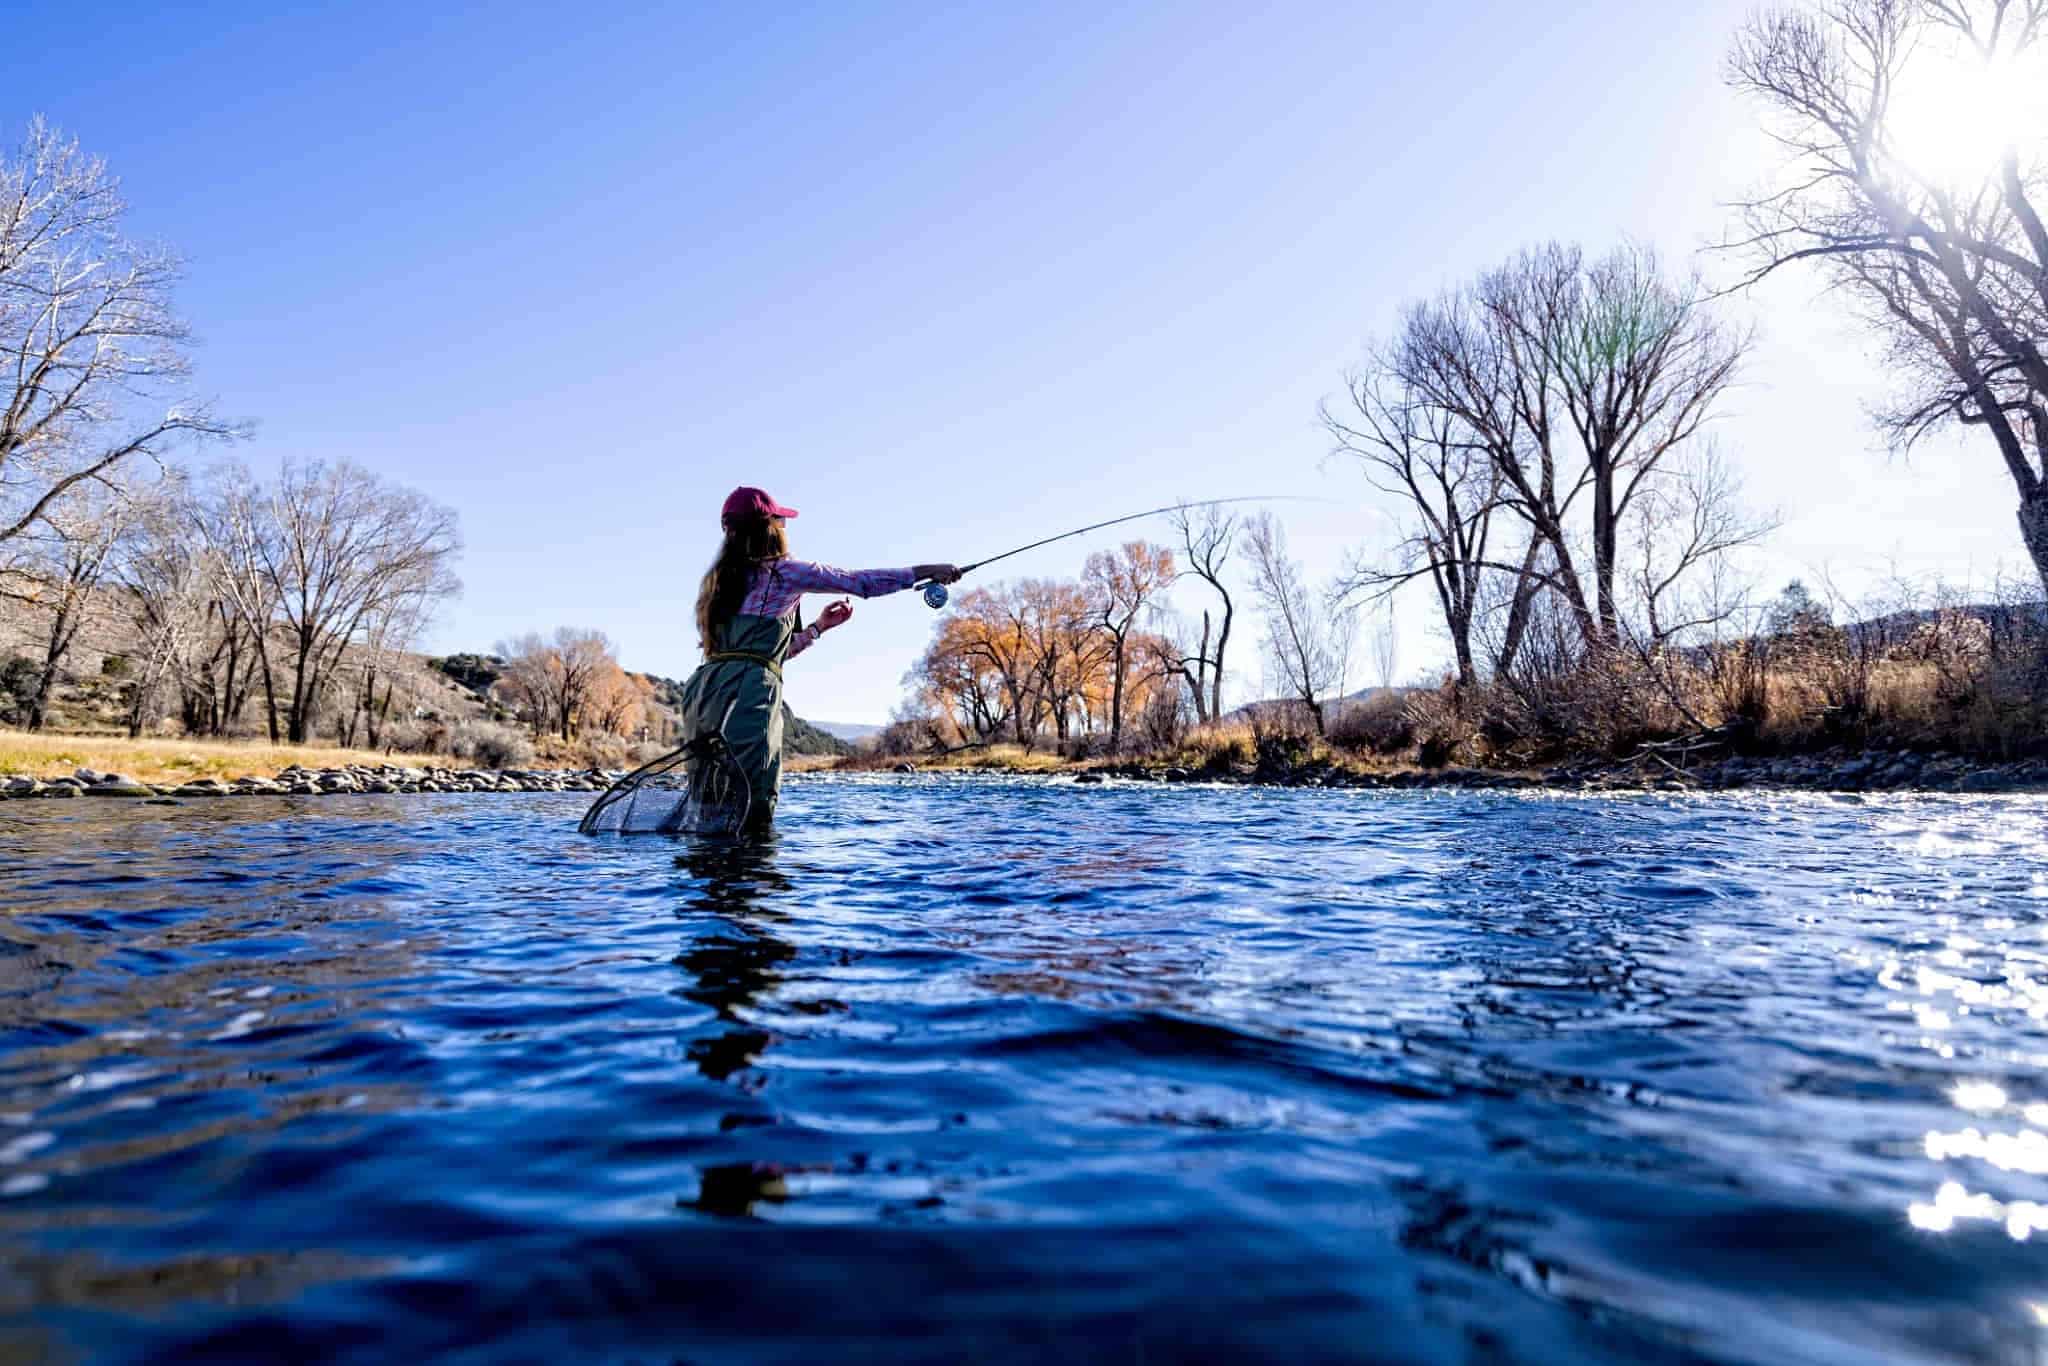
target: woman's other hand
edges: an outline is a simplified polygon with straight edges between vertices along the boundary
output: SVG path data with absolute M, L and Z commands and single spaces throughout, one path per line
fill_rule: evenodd
M 828 604 L 821 613 L 817 623 L 822 630 L 834 629 L 846 623 L 854 613 L 848 600 L 841 599 Z
M 962 576 L 962 571 L 955 565 L 948 563 L 934 563 L 913 566 L 913 572 L 919 580 L 929 580 L 944 584 L 956 583 Z

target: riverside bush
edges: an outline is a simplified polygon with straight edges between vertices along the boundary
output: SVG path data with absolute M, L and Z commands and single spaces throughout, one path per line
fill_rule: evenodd
M 1334 708 L 1327 737 L 1336 746 L 1386 755 L 1408 750 L 1415 742 L 1416 731 L 1407 698 L 1391 690 L 1382 690 L 1369 697 Z
M 535 752 L 531 741 L 519 731 L 497 723 L 472 721 L 458 724 L 450 735 L 449 745 L 451 752 L 458 758 L 470 761 L 483 768 L 512 769 L 527 767 L 532 763 Z

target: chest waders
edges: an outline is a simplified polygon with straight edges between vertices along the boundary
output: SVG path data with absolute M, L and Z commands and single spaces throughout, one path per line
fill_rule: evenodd
M 792 620 L 739 614 L 724 628 L 722 648 L 711 653 L 683 687 L 680 704 L 683 744 L 621 780 L 598 799 L 578 827 L 582 833 L 694 833 L 735 834 L 769 825 L 779 796 L 784 728 L 782 665 L 795 629 Z

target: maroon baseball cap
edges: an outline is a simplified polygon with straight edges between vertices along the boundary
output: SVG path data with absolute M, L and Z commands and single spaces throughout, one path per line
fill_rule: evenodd
M 798 514 L 796 510 L 782 506 L 761 488 L 742 486 L 734 490 L 724 502 L 721 513 L 721 522 L 728 525 L 737 520 L 753 517 L 766 518 L 795 518 Z

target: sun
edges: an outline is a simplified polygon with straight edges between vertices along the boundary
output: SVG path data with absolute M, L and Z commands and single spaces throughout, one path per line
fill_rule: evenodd
M 2008 149 L 2018 149 L 2023 157 L 2048 137 L 2048 54 L 2039 49 L 1982 54 L 1957 34 L 1925 34 L 1903 60 L 1881 124 L 1883 151 L 1913 178 L 1944 187 L 1964 187 L 1994 177 Z

